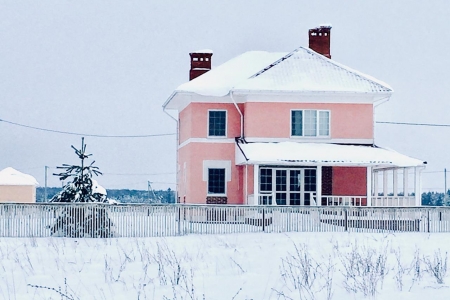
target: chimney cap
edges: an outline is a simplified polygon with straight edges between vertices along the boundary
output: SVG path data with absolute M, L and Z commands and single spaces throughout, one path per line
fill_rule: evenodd
M 203 49 L 199 50 L 193 51 L 189 54 L 213 54 L 213 50 L 209 49 Z
M 317 28 L 325 28 L 330 29 L 332 28 L 332 24 L 330 23 L 325 23 L 323 24 L 319 24 L 319 27 Z

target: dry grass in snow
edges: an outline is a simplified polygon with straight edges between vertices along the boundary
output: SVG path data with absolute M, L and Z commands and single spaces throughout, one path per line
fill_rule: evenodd
M 450 293 L 447 260 L 450 244 L 450 234 L 398 233 L 394 234 L 328 233 L 300 233 L 278 234 L 253 233 L 230 235 L 195 235 L 166 238 L 73 239 L 65 238 L 0 238 L 0 299 L 132 299 L 228 299 L 232 300 L 257 299 L 409 299 L 447 299 Z

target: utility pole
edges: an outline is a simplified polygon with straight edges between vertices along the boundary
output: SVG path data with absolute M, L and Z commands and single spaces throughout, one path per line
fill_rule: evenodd
M 448 199 L 447 192 L 447 174 L 446 174 L 447 172 L 445 167 L 444 172 L 444 201 L 446 204 L 447 197 Z
M 150 191 L 152 192 L 153 198 L 156 203 L 157 199 L 156 194 L 155 194 L 153 189 L 151 185 L 152 182 L 150 181 L 148 181 L 148 199 L 150 199 Z
M 48 168 L 50 167 L 46 166 L 45 167 L 45 182 L 44 197 L 44 202 L 47 202 L 47 178 Z

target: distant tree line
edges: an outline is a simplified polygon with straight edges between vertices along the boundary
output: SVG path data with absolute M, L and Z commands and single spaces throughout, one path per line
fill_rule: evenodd
M 108 198 L 116 200 L 122 203 L 175 203 L 175 192 L 169 188 L 166 190 L 155 190 L 156 200 L 153 194 L 154 193 L 143 190 L 115 189 L 107 190 Z M 450 190 L 448 190 L 446 198 L 444 193 L 430 192 L 422 193 L 422 205 L 429 206 L 450 206 Z M 44 202 L 44 187 L 38 187 L 36 191 L 36 202 Z M 62 188 L 50 187 L 47 190 L 47 199 L 51 199 L 56 194 L 60 192 Z
M 422 196 L 422 205 L 431 206 L 450 206 L 450 190 L 448 190 L 446 194 L 442 193 L 435 192 L 431 192 L 423 193 Z
M 121 203 L 175 203 L 175 195 L 174 191 L 169 188 L 166 190 L 155 190 L 154 193 L 143 190 L 116 189 L 107 190 L 107 195 L 108 199 L 118 200 Z M 62 188 L 52 187 L 47 187 L 47 201 L 60 192 L 61 192 Z M 39 186 L 36 190 L 36 202 L 44 202 L 45 188 Z

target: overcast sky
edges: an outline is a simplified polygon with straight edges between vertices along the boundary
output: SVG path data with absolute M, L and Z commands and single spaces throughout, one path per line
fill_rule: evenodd
M 308 46 L 307 30 L 323 23 L 332 23 L 331 53 L 334 60 L 391 84 L 395 92 L 390 101 L 376 108 L 376 121 L 389 121 L 450 124 L 449 107 L 450 34 L 449 29 L 450 1 L 394 1 L 390 0 L 318 1 L 245 1 L 239 0 L 217 1 L 63 1 L 0 1 L 0 119 L 30 126 L 70 132 L 104 135 L 137 135 L 175 133 L 175 122 L 163 113 L 161 106 L 176 87 L 188 80 L 190 51 L 206 48 L 214 50 L 212 61 L 214 67 L 246 51 L 255 50 L 290 52 L 299 46 Z M 98 181 L 106 188 L 146 189 L 149 179 L 156 189 L 175 188 L 175 135 L 146 138 L 102 138 L 86 137 L 87 148 L 104 174 Z M 34 130 L 0 122 L 0 169 L 10 166 L 33 176 L 44 186 L 44 166 L 50 166 L 48 186 L 60 186 L 58 179 L 50 174 L 57 171 L 54 167 L 67 163 L 78 163 L 70 145 L 81 145 L 81 137 Z M 429 162 L 427 169 L 423 177 L 423 190 L 444 191 L 444 168 L 450 168 L 450 127 L 425 127 L 377 124 L 375 140 L 377 144 Z

